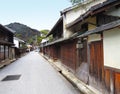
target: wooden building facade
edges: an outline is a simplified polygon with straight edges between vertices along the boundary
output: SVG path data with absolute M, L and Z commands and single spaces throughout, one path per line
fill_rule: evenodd
M 77 18 L 69 24 L 65 24 L 66 22 L 67 21 L 63 17 L 68 17 L 66 12 L 68 12 L 68 9 L 67 11 L 62 13 L 63 20 L 59 20 L 53 28 L 49 33 L 48 36 L 53 34 L 57 31 L 58 36 L 60 34 L 61 34 L 61 38 L 60 36 L 56 41 L 56 39 L 52 42 L 47 44 L 43 47 L 47 48 L 47 54 L 51 59 L 51 56 L 56 59 L 57 58 L 58 59 L 71 70 L 72 70 L 79 79 L 88 85 L 89 85 L 97 89 L 104 94 L 120 94 L 120 62 L 119 64 L 120 58 L 120 49 L 119 51 L 120 45 L 119 46 L 120 40 L 120 1 L 118 0 L 107 0 L 102 3 L 92 6 L 84 13 Z M 63 25 L 63 29 L 59 29 L 58 32 L 57 30 L 59 25 Z M 61 21 L 63 21 L 63 24 L 60 24 Z M 63 35 L 66 34 L 65 36 Z
M 14 48 L 12 47 L 14 46 L 13 39 L 13 34 L 11 29 L 9 29 L 6 27 L 2 25 L 0 25 L 0 66 L 2 66 L 11 62 L 9 61 L 15 58 Z
M 70 24 L 68 24 L 68 28 L 72 29 L 73 30 L 79 26 L 81 23 L 81 25 L 85 23 L 88 24 L 88 30 L 84 33 L 78 36 L 78 38 L 84 39 L 85 37 L 87 40 L 87 61 L 89 70 L 88 73 L 89 73 L 88 80 L 83 82 L 89 83 L 88 84 L 91 86 L 97 89 L 103 93 L 104 94 L 119 94 L 120 87 L 119 85 L 120 81 L 117 79 L 120 79 L 119 77 L 120 73 L 118 72 L 120 68 L 116 67 L 115 66 L 119 64 L 118 59 L 119 56 L 118 55 L 119 52 L 117 46 L 118 48 L 118 44 L 115 42 L 118 42 L 118 36 L 120 36 L 118 32 L 120 31 L 119 28 L 118 30 L 120 24 L 119 22 L 120 16 L 119 12 L 120 12 L 119 8 L 120 10 L 119 4 L 120 6 L 120 1 L 116 0 L 112 0 L 112 1 L 107 0 L 101 4 L 99 4 L 96 6 L 91 7 L 87 12 Z M 79 68 L 81 68 L 83 72 L 85 70 L 81 67 Z M 80 79 L 83 80 L 83 79 L 80 75 Z M 81 20 L 85 19 L 84 20 L 84 21 Z M 81 73 L 81 72 L 82 71 L 78 72 Z M 112 53 L 110 52 L 113 51 Z M 116 53 L 118 54 L 113 54 Z M 114 43 L 113 41 L 114 39 Z

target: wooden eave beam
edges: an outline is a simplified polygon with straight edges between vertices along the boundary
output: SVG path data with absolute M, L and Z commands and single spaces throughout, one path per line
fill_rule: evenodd
M 2 40 L 0 40 L 0 44 L 5 45 L 15 45 L 13 43 L 4 41 Z
M 115 6 L 120 5 L 120 2 L 116 3 L 116 2 L 113 4 L 112 4 L 105 6 L 100 9 L 100 8 L 91 12 L 91 16 L 97 14 L 101 12 L 106 11 L 110 8 Z
M 88 31 L 85 33 L 77 37 L 77 38 L 84 37 L 85 37 L 91 34 L 105 31 L 106 30 L 112 29 L 118 27 L 120 27 L 120 20 L 119 20 L 112 22 L 98 27 L 97 27 L 93 30 Z

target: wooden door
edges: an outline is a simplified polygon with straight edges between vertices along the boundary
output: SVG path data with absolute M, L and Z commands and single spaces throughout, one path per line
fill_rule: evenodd
M 101 81 L 102 80 L 104 79 L 104 70 L 103 57 L 103 42 L 101 41 L 96 41 L 98 42 L 94 42 L 90 43 L 90 74 Z

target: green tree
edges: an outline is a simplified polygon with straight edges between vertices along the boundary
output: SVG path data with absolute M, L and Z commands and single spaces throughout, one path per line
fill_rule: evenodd
M 22 34 L 16 33 L 15 32 L 15 37 L 21 38 L 22 36 Z
M 53 41 L 53 36 L 51 35 L 48 37 L 50 42 Z
M 44 39 L 45 39 L 47 34 L 48 34 L 49 30 L 41 30 L 40 33 L 41 31 L 41 36 L 38 36 L 37 39 L 38 44 L 40 44 L 43 38 Z
M 76 4 L 80 3 L 86 0 L 70 0 L 70 1 L 73 5 Z
M 41 36 L 37 37 L 37 41 L 39 45 L 40 44 L 43 38 L 44 39 L 45 39 L 47 34 L 48 34 L 49 30 L 41 30 L 40 33 L 41 31 Z M 53 39 L 52 35 L 48 37 L 49 41 L 51 42 Z
M 46 36 L 48 34 L 49 30 L 42 30 L 40 31 L 42 36 Z
M 27 42 L 32 45 L 34 40 L 32 39 L 34 38 L 29 38 Z
M 44 36 L 41 36 L 37 37 L 37 43 L 40 44 L 42 40 L 42 39 L 46 38 Z

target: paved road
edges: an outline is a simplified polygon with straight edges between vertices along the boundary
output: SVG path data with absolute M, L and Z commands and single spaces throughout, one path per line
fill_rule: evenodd
M 45 59 L 38 54 L 38 52 L 30 52 L 30 53 L 11 64 L 2 69 L 0 69 L 0 94 L 81 94 L 67 81 L 55 70 L 52 67 Z M 8 75 L 19 75 L 17 74 L 22 75 L 19 77 L 21 78 L 17 80 L 5 81 L 1 81 L 2 79 Z

